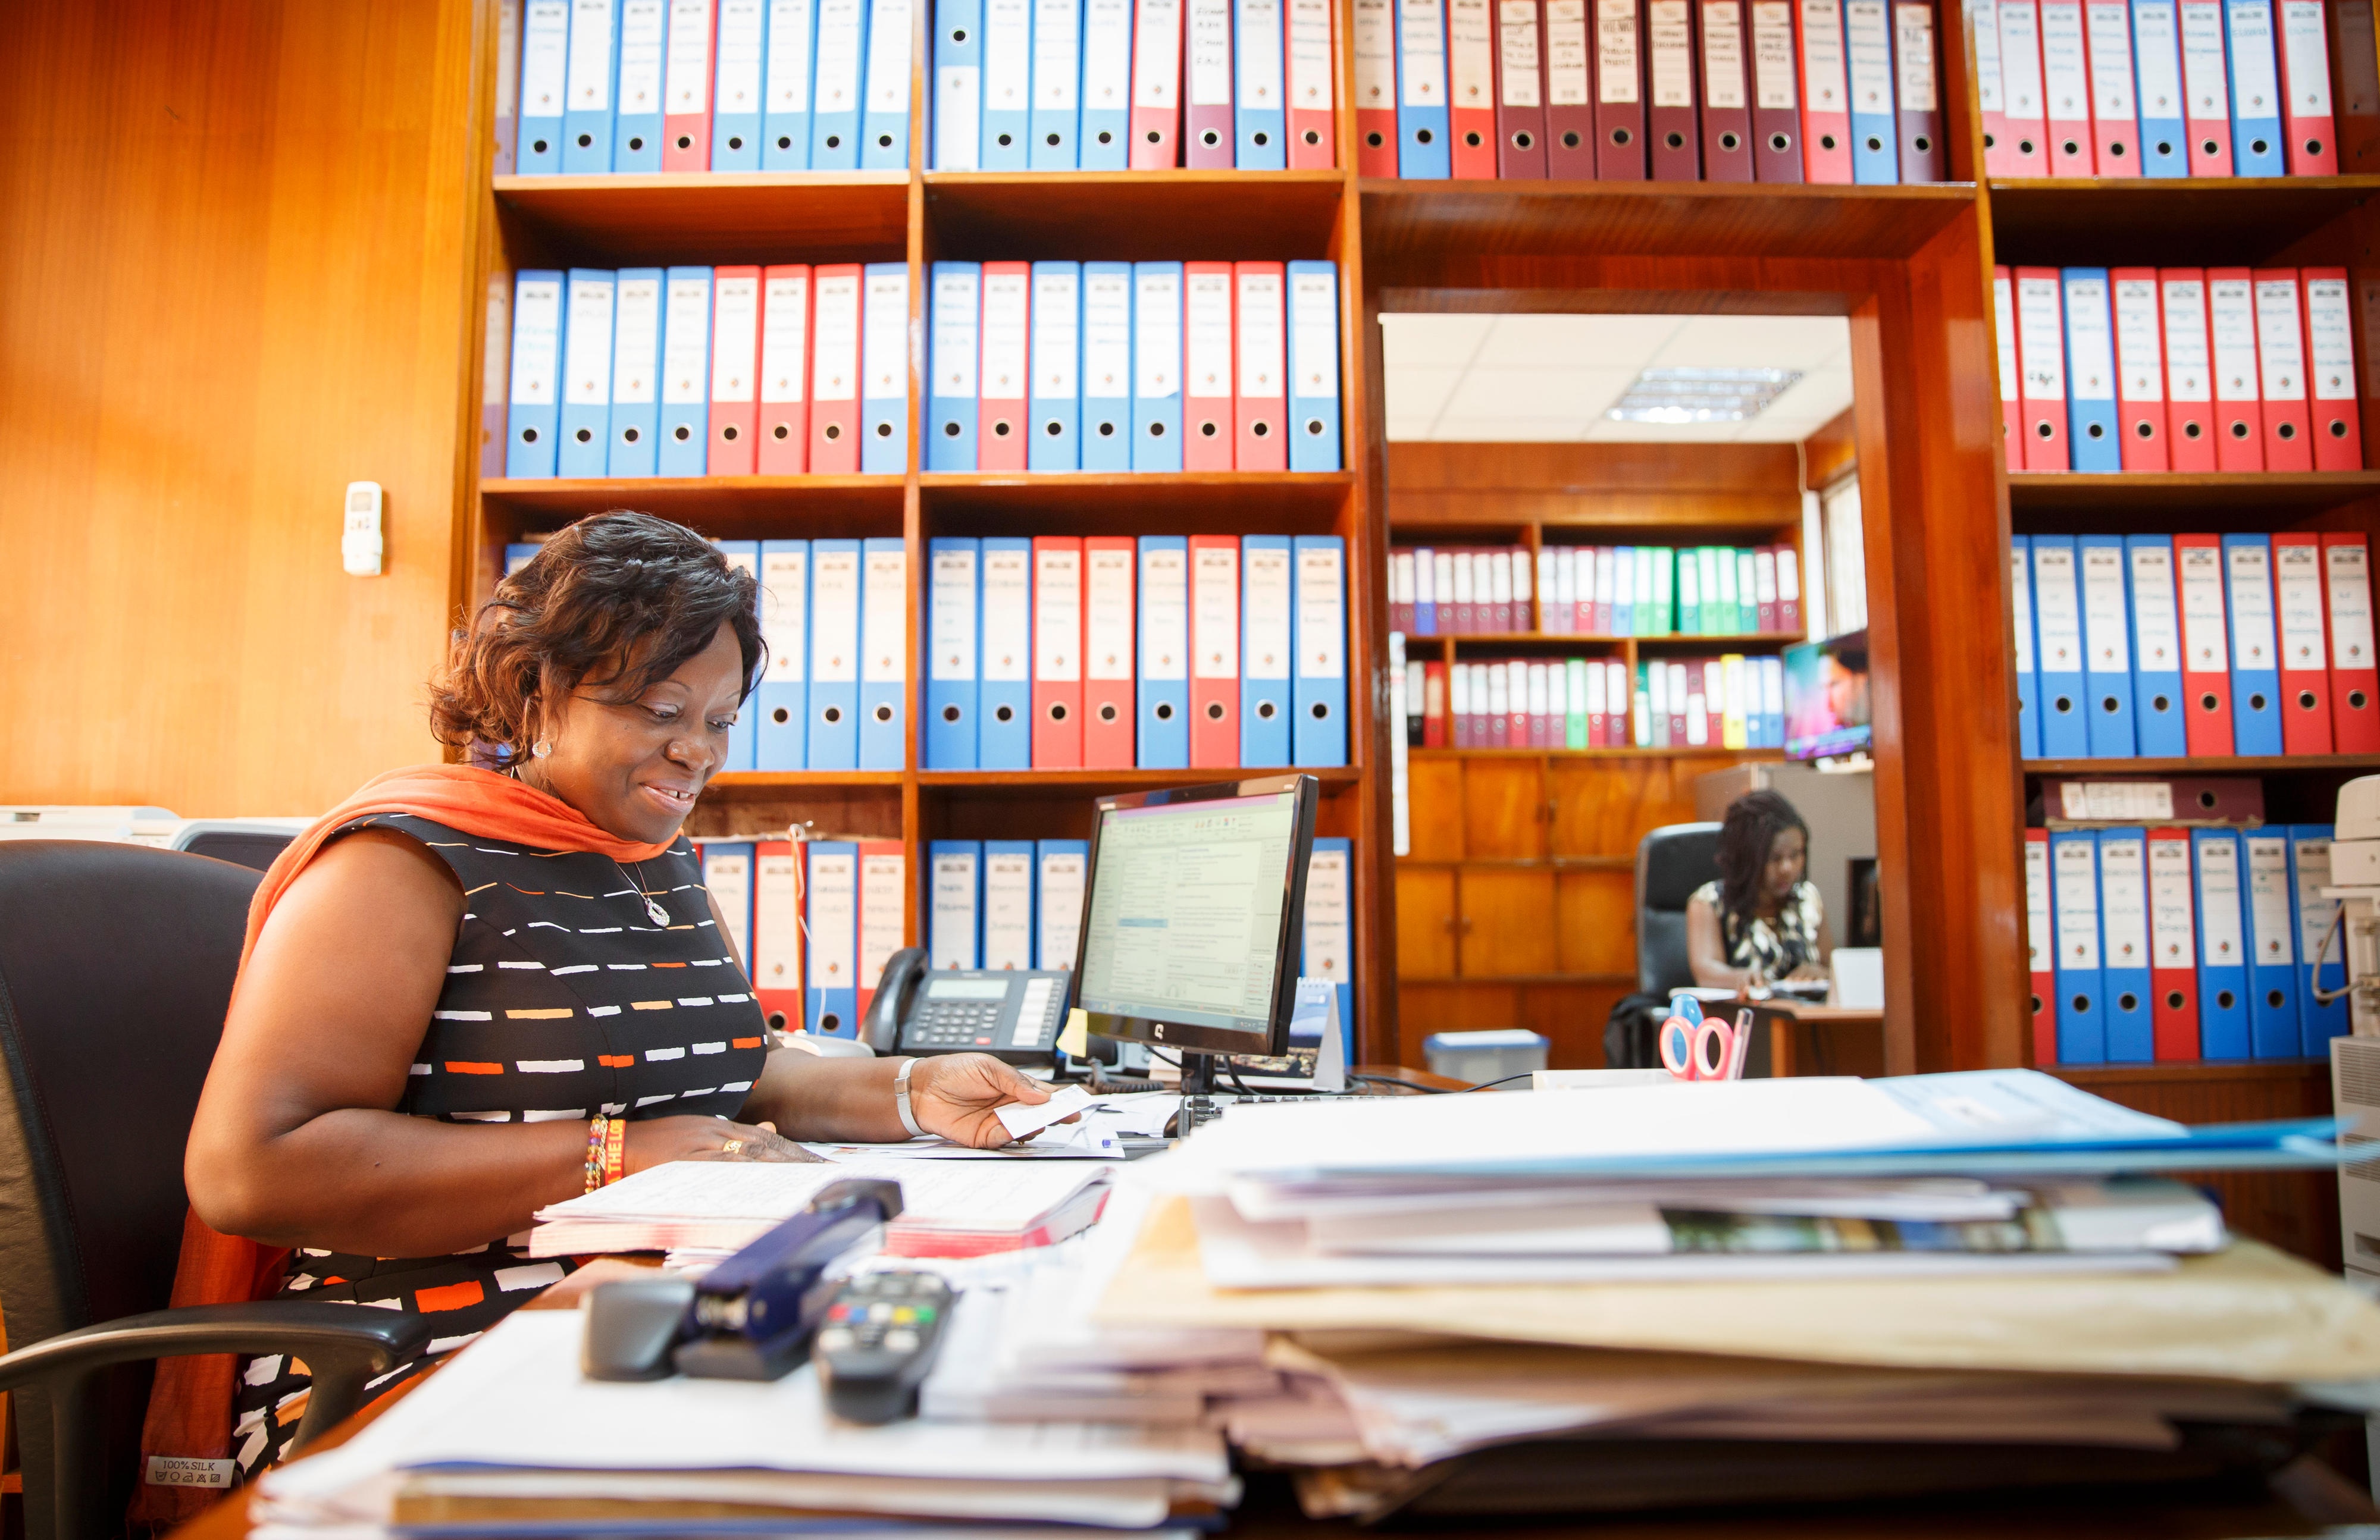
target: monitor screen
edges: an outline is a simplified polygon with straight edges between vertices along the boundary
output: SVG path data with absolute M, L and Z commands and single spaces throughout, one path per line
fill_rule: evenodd
M 1786 754 L 1790 758 L 1807 759 L 1844 756 L 1870 748 L 1872 742 L 1868 634 L 1864 628 L 1823 641 L 1788 648 L 1783 655 L 1786 720 Z
M 1293 949 L 1311 843 L 1317 785 L 1311 777 L 1280 776 L 1203 788 L 1100 798 L 1076 972 L 1078 1001 L 1095 1033 L 1200 1050 L 1246 1054 L 1284 1052 L 1295 982 Z

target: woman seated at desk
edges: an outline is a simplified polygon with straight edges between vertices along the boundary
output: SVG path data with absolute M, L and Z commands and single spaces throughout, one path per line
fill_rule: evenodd
M 1716 854 L 1720 878 L 1699 888 L 1687 901 L 1686 920 L 1689 959 L 1696 985 L 1741 990 L 1779 981 L 1824 979 L 1831 949 L 1820 894 L 1806 878 L 1808 831 L 1799 814 L 1786 798 L 1773 790 L 1759 790 L 1741 797 L 1726 812 Z
M 754 581 L 693 532 L 652 515 L 613 512 L 576 522 L 497 587 L 430 686 L 432 732 L 475 763 L 425 766 L 377 778 L 293 844 L 260 888 L 240 976 L 188 1146 L 185 1176 L 196 1215 L 221 1234 L 293 1249 L 281 1293 L 434 1314 L 433 1354 L 459 1346 L 569 1269 L 513 1249 L 535 1210 L 662 1162 L 807 1160 L 790 1138 L 897 1142 L 923 1131 L 983 1147 L 1007 1141 L 992 1108 L 1049 1094 L 990 1056 L 826 1060 L 769 1042 L 743 962 L 681 826 L 726 753 L 730 732 L 763 665 Z M 271 1357 L 243 1366 L 232 1449 L 244 1470 L 270 1462 L 294 1426 L 274 1414 L 309 1381 Z

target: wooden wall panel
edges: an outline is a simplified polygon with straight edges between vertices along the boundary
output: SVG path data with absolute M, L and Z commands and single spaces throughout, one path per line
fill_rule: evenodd
M 95 0 L 84 5 L 12 7 L 0 63 L 0 713 L 10 724 L 0 802 L 156 803 L 190 816 L 320 811 L 375 771 L 437 757 L 421 713 L 422 686 L 447 634 L 457 488 L 458 382 L 472 333 L 468 265 L 474 249 L 473 8 L 467 1 L 222 4 L 210 0 Z M 346 577 L 340 569 L 341 494 L 350 479 L 378 479 L 387 491 L 387 568 L 378 578 Z
M 1464 761 L 1462 813 L 1465 859 L 1531 859 L 1544 854 L 1543 831 L 1544 784 L 1540 763 L 1533 758 L 1475 759 Z
M 1555 919 L 1559 969 L 1563 972 L 1599 975 L 1633 974 L 1636 968 L 1635 949 L 1633 873 L 1623 871 L 1566 871 L 1557 874 Z
M 1722 753 L 1706 756 L 1633 759 L 1615 758 L 1558 764 L 1548 775 L 1548 794 L 1552 806 L 1548 839 L 1552 853 L 1560 855 L 1610 855 L 1633 857 L 1638 843 L 1653 829 L 1673 823 L 1695 821 L 1694 782 L 1696 777 L 1737 763 L 1733 756 Z
M 1451 867 L 1400 865 L 1395 871 L 1397 909 L 1399 914 L 1397 971 L 1400 976 L 1445 978 L 1456 974 L 1455 941 L 1458 920 L 1454 872 Z
M 1463 792 L 1463 764 L 1457 760 L 1413 758 L 1408 764 L 1410 858 L 1417 860 L 1446 861 L 1461 859 L 1464 855 Z
M 1557 969 L 1554 928 L 1548 922 L 1554 906 L 1554 874 L 1548 868 L 1468 867 L 1459 877 L 1459 971 L 1465 976 L 1495 977 L 1551 974 Z

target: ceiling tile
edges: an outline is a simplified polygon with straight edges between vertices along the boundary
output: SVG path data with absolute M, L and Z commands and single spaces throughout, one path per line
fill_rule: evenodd
M 1462 367 L 1469 363 L 1498 318 L 1492 314 L 1390 314 L 1381 316 L 1385 354 L 1391 375 L 1403 367 Z
M 1791 369 L 1810 372 L 1841 361 L 1848 353 L 1848 323 L 1840 317 L 1770 317 L 1693 316 L 1649 360 L 1654 367 L 1758 367 Z
M 1391 369 L 1387 374 L 1387 412 L 1390 418 L 1434 418 L 1445 405 L 1450 394 L 1465 374 L 1458 368 L 1415 368 Z
M 1508 415 L 1537 418 L 1566 417 L 1582 423 L 1600 416 L 1620 395 L 1634 376 L 1633 371 L 1568 370 L 1512 370 L 1475 367 L 1466 372 L 1444 403 L 1443 411 L 1447 417 L 1492 418 Z
M 1449 414 L 1439 418 L 1429 437 L 1440 442 L 1500 443 L 1540 443 L 1573 441 L 1581 437 L 1581 419 L 1508 416 L 1464 418 Z
M 1519 369 L 1587 369 L 1625 371 L 1633 377 L 1647 358 L 1678 330 L 1685 318 L 1664 315 L 1562 315 L 1529 314 L 1500 316 L 1475 359 L 1476 366 Z

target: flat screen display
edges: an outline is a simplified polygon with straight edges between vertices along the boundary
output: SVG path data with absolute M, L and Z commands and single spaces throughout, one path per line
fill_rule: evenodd
M 1846 756 L 1872 747 L 1870 677 L 1867 632 L 1864 628 L 1824 641 L 1788 648 L 1783 656 L 1786 721 L 1785 752 L 1790 758 L 1811 759 Z

